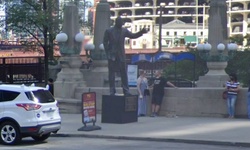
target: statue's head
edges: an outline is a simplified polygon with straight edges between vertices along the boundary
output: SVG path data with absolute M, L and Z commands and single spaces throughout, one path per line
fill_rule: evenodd
M 121 17 L 120 16 L 116 18 L 115 23 L 115 27 L 120 28 L 122 27 L 123 23 L 123 21 Z

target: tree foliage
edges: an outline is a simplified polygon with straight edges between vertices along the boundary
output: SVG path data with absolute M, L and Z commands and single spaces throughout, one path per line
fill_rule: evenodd
M 207 69 L 206 62 L 202 60 L 199 56 L 197 51 L 191 50 L 190 49 L 190 53 L 192 53 L 195 57 L 195 61 L 188 60 L 184 60 L 176 62 L 171 63 L 168 67 L 164 69 L 164 76 L 168 77 L 169 78 L 177 78 L 186 79 L 192 81 L 197 81 L 199 78 L 199 76 L 203 76 L 208 71 Z
M 230 42 L 236 43 L 238 45 L 243 45 L 244 38 L 243 35 L 234 35 L 230 37 L 229 38 Z
M 193 61 L 188 60 L 184 60 L 174 63 L 174 62 L 170 65 L 164 69 L 164 76 L 170 78 L 174 79 L 175 77 L 183 79 L 185 79 L 193 81 L 197 81 L 199 80 L 199 76 L 204 76 L 208 71 L 208 69 L 206 65 L 206 62 L 201 59 L 197 51 L 189 51 L 192 53 L 196 56 L 195 64 L 195 66 Z M 227 74 L 235 73 L 237 75 L 238 81 L 244 86 L 242 87 L 247 87 L 250 79 L 250 62 L 249 64 L 250 57 L 250 53 L 249 49 L 244 51 L 237 51 L 234 56 L 233 58 L 228 61 L 228 64 L 225 70 Z M 195 73 L 195 80 L 193 80 L 194 78 L 194 71 Z
M 54 39 L 57 33 L 59 33 L 59 25 L 61 21 L 59 17 L 59 5 L 57 0 L 20 0 L 22 1 L 16 0 L 6 0 L 6 22 L 7 30 L 18 35 L 23 38 L 21 39 L 26 47 L 26 50 L 33 51 L 39 51 L 44 53 L 45 69 L 45 82 L 47 82 L 48 76 L 48 71 L 49 73 L 48 66 L 49 60 L 53 60 Z M 40 48 L 34 48 L 34 46 L 38 46 Z M 21 35 L 26 35 L 24 37 Z
M 226 69 L 225 70 L 227 74 L 236 73 L 238 80 L 244 87 L 248 86 L 248 82 L 250 79 L 250 62 L 249 64 L 250 56 L 250 51 L 246 50 L 244 51 L 237 51 L 235 55 L 232 59 L 228 61 L 228 65 Z

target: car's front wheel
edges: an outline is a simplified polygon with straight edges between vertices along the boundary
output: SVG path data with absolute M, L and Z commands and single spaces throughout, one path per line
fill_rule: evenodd
M 1 143 L 8 145 L 18 144 L 21 140 L 21 136 L 18 128 L 16 124 L 12 122 L 3 122 L 0 126 L 0 139 Z
M 32 136 L 32 138 L 36 141 L 43 141 L 47 139 L 48 137 L 49 139 L 50 133 L 46 134 L 45 134 L 41 136 Z

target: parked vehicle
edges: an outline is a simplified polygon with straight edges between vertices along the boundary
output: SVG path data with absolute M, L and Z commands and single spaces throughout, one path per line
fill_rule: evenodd
M 37 87 L 34 85 L 29 86 L 21 85 L 2 84 L 0 87 L 0 142 L 4 144 L 9 145 L 18 144 L 22 138 L 27 137 L 31 137 L 37 141 L 44 141 L 49 137 L 51 133 L 56 133 L 61 127 L 61 119 L 57 102 L 47 88 L 41 87 Z

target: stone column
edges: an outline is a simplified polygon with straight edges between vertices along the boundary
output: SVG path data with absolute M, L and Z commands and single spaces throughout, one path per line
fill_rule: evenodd
M 108 0 L 99 0 L 101 1 L 97 4 L 96 11 L 95 23 L 94 32 L 94 40 L 95 50 L 91 51 L 91 57 L 95 60 L 106 60 L 105 52 L 100 49 L 99 46 L 103 43 L 103 39 L 105 30 L 109 28 L 110 26 L 110 7 L 108 2 L 106 1 Z
M 218 43 L 222 43 L 226 46 L 226 50 L 222 53 L 227 56 L 227 45 L 228 41 L 227 24 L 227 13 L 226 15 L 227 9 L 226 0 L 210 0 L 209 19 L 209 24 L 208 28 L 209 32 L 208 39 L 208 43 L 210 43 L 212 47 L 210 54 L 211 56 L 216 55 L 218 55 L 217 48 Z M 226 61 L 222 62 L 218 60 L 218 61 L 211 62 L 207 62 L 207 66 L 209 70 L 209 72 L 204 76 L 200 77 L 198 83 L 197 81 L 197 86 L 200 87 L 222 87 L 228 78 L 228 76 L 225 71 L 226 66 L 227 68 L 227 63 Z
M 71 3 L 69 3 L 65 6 L 64 15 L 63 29 L 62 31 L 67 34 L 68 38 L 66 42 L 59 43 L 60 47 L 61 59 L 60 57 L 59 62 L 61 66 L 61 71 L 58 73 L 57 78 L 54 84 L 55 88 L 54 93 L 55 97 L 62 98 L 71 99 L 75 98 L 75 91 L 76 87 L 85 86 L 85 82 L 84 82 L 82 73 L 80 72 L 80 68 L 82 64 L 82 61 L 80 57 L 80 54 L 82 42 L 78 42 L 75 40 L 75 36 L 80 32 L 79 22 L 78 9 L 75 4 Z
M 101 1 L 97 4 L 96 11 L 95 23 L 94 34 L 94 41 L 95 49 L 91 51 L 91 56 L 93 60 L 93 66 L 90 71 L 87 70 L 83 70 L 84 75 L 85 73 L 85 78 L 87 82 L 87 85 L 91 87 L 99 87 L 108 86 L 105 84 L 108 78 L 108 67 L 107 69 L 108 64 L 107 59 L 105 53 L 105 51 L 100 49 L 100 45 L 103 43 L 104 31 L 110 27 L 110 8 L 109 3 L 105 0 L 99 0 Z

